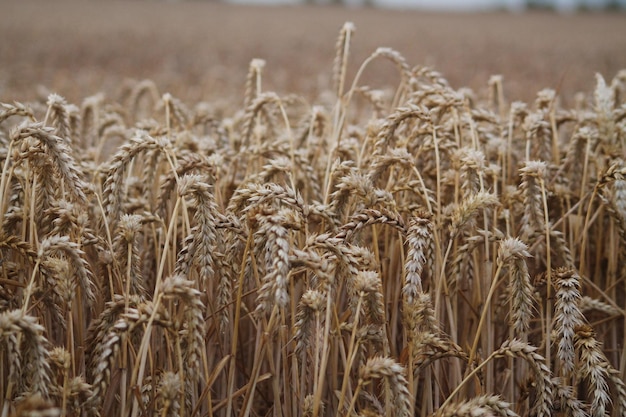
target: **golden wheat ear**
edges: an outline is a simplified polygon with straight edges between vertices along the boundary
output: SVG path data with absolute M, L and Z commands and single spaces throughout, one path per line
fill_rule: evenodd
M 37 395 L 42 399 L 49 399 L 51 384 L 51 371 L 49 361 L 48 341 L 44 335 L 44 329 L 33 316 L 27 315 L 21 310 L 13 310 L 0 313 L 0 341 L 6 346 L 7 358 L 9 363 L 6 393 L 8 402 L 28 393 Z

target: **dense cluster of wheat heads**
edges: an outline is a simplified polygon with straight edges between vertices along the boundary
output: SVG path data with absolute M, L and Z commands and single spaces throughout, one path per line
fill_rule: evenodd
M 45 102 L 0 105 L 1 211 L 0 254 L 0 416 L 218 416 L 222 417 L 423 416 L 626 416 L 626 320 L 626 75 L 621 73 L 609 84 L 598 74 L 594 93 L 565 110 L 552 90 L 540 90 L 534 103 L 505 103 L 501 76 L 490 79 L 485 100 L 467 90 L 454 90 L 440 74 L 426 67 L 410 67 L 399 53 L 386 47 L 376 50 L 348 84 L 346 71 L 354 27 L 346 23 L 338 38 L 333 90 L 313 106 L 300 96 L 282 96 L 262 89 L 263 60 L 252 60 L 241 111 L 201 102 L 192 109 L 146 80 L 131 86 L 117 102 L 96 94 L 77 106 L 52 93 Z M 399 84 L 387 90 L 373 89 L 358 82 L 370 61 L 389 60 L 398 68 Z

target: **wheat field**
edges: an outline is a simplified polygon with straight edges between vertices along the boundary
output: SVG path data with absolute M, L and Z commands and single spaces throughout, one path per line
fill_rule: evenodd
M 41 100 L 2 100 L 0 107 L 0 209 L 3 213 L 0 239 L 0 416 L 217 416 L 221 417 L 424 416 L 626 416 L 626 161 L 626 70 L 609 78 L 598 73 L 587 81 L 591 89 L 581 95 L 540 87 L 527 102 L 508 100 L 504 76 L 491 75 L 480 91 L 455 87 L 437 69 L 410 61 L 396 49 L 382 47 L 355 63 L 356 25 L 346 21 L 328 47 L 334 57 L 327 71 L 328 87 L 314 99 L 295 90 L 284 94 L 267 88 L 268 61 L 255 57 L 245 68 L 238 100 L 185 101 L 150 79 L 124 82 L 117 97 L 93 92 L 73 102 L 58 93 L 45 93 Z M 367 72 L 383 62 L 394 70 L 389 85 L 371 85 Z

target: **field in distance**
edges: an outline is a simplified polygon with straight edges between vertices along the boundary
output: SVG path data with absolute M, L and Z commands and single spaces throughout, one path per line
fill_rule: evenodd
M 507 96 L 512 100 L 531 101 L 537 91 L 548 87 L 560 90 L 564 99 L 571 99 L 577 91 L 588 91 L 594 88 L 594 73 L 599 72 L 609 79 L 626 66 L 626 28 L 623 15 L 598 13 L 568 15 L 529 13 L 440 14 L 411 11 L 324 7 L 286 7 L 234 6 L 210 2 L 94 1 L 61 0 L 57 1 L 34 0 L 29 2 L 0 1 L 3 12 L 0 17 L 0 99 L 5 101 L 34 99 L 41 85 L 72 101 L 101 91 L 114 96 L 125 80 L 150 78 L 163 90 L 188 101 L 224 99 L 239 103 L 249 62 L 255 57 L 267 60 L 264 76 L 265 88 L 279 92 L 305 94 L 311 97 L 329 87 L 336 36 L 344 21 L 354 21 L 357 30 L 351 49 L 349 80 L 363 60 L 380 46 L 390 47 L 402 53 L 411 65 L 428 65 L 441 72 L 455 88 L 466 86 L 480 91 L 493 74 L 503 74 Z M 375 88 L 392 85 L 397 73 L 391 64 L 377 61 L 367 72 L 365 82 Z

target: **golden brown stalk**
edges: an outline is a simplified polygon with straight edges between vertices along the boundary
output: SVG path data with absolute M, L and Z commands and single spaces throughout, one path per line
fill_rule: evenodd
M 72 301 L 76 298 L 76 287 L 69 264 L 65 259 L 54 257 L 49 257 L 40 263 L 39 270 L 44 279 L 42 284 L 37 290 L 42 292 L 42 298 L 39 302 L 43 303 L 51 314 L 51 323 L 50 328 L 54 329 L 58 326 L 65 330 L 66 328 L 66 320 L 64 312 L 68 311 L 67 315 L 71 316 Z M 58 342 L 54 338 L 52 342 Z
M 7 235 L 4 233 L 0 233 L 0 250 L 9 250 L 22 257 L 26 260 L 33 266 L 37 263 L 37 252 L 33 248 L 31 244 L 22 240 L 16 236 L 11 235 Z M 3 259 L 12 258 L 4 255 Z
M 373 108 L 373 113 L 372 117 L 376 119 L 383 118 L 385 113 L 386 108 L 385 103 L 385 99 L 386 95 L 384 91 L 376 89 L 373 89 L 368 86 L 360 86 L 354 91 L 361 95 L 366 101 L 370 103 Z
M 79 226 L 79 222 L 83 225 L 88 221 L 85 218 L 84 213 L 80 213 L 76 206 L 72 203 L 66 200 L 58 200 L 53 202 L 51 206 L 46 209 L 44 216 L 43 225 L 52 225 L 52 229 L 49 234 L 62 236 L 65 235 L 73 236 Z
M 582 198 L 584 192 L 588 191 L 588 185 L 582 182 L 588 180 L 584 177 L 584 169 L 581 170 L 581 161 L 583 161 L 583 169 L 586 165 L 588 160 L 592 155 L 590 155 L 591 150 L 595 149 L 598 141 L 598 131 L 589 126 L 584 126 L 576 130 L 571 139 L 570 145 L 567 150 L 563 163 L 563 167 L 567 169 L 569 182 L 572 188 L 572 192 L 576 193 Z
M 167 219 L 168 204 L 171 200 L 171 194 L 176 189 L 178 179 L 188 174 L 192 174 L 201 175 L 209 184 L 213 184 L 215 178 L 215 174 L 219 167 L 215 166 L 210 159 L 198 154 L 186 153 L 177 156 L 177 161 L 178 165 L 175 171 L 170 171 L 162 178 L 158 197 L 156 203 L 156 211 L 162 218 Z
M 125 296 L 117 295 L 113 301 L 107 302 L 104 309 L 97 318 L 92 321 L 89 327 L 88 334 L 85 341 L 85 347 L 86 355 L 93 360 L 98 345 L 112 329 L 115 324 L 121 317 L 125 309 L 130 308 L 136 308 L 143 301 L 137 296 Z M 90 372 L 90 376 L 96 376 Z
M 592 311 L 598 311 L 611 316 L 621 316 L 625 313 L 623 311 L 612 304 L 607 303 L 597 299 L 594 299 L 588 296 L 582 296 L 579 301 L 578 307 L 583 314 Z
M 98 127 L 101 121 L 101 112 L 103 112 L 104 102 L 104 96 L 101 92 L 97 94 L 86 98 L 82 101 L 81 110 L 81 117 L 82 123 L 80 131 L 81 144 L 85 149 L 95 145 L 98 137 Z
M 596 73 L 596 87 L 594 93 L 594 109 L 596 117 L 596 123 L 598 127 L 600 135 L 599 136 L 604 145 L 608 147 L 615 145 L 618 137 L 614 115 L 615 104 L 616 104 L 614 91 L 606 82 L 601 74 Z
M 332 237 L 328 234 L 316 235 L 312 235 L 306 244 L 311 248 L 318 248 L 329 252 L 336 256 L 338 265 L 337 272 L 331 284 L 336 285 L 338 280 L 353 280 L 361 270 L 375 269 L 375 260 L 373 254 L 365 248 L 349 244 L 342 239 Z M 347 290 L 350 296 L 354 294 L 354 286 L 348 285 Z
M 553 161 L 553 140 L 554 140 L 551 121 L 551 115 L 556 97 L 556 91 L 549 89 L 544 89 L 537 94 L 537 98 L 535 102 L 536 110 L 528 114 L 525 118 L 523 128 L 526 134 L 527 148 L 526 161 L 531 159 L 546 161 Z
M 418 90 L 420 83 L 424 83 L 425 80 L 430 84 L 434 84 L 441 87 L 449 87 L 449 83 L 440 72 L 435 70 L 432 68 L 418 65 L 411 69 L 411 84 L 413 91 Z
M 54 161 L 45 153 L 41 144 L 37 144 L 32 140 L 26 140 L 21 143 L 22 149 L 28 148 L 27 152 L 22 152 L 19 157 L 12 160 L 16 166 L 20 166 L 22 161 L 28 161 L 26 173 L 32 175 L 32 181 L 30 185 L 30 206 L 24 206 L 30 216 L 33 223 L 30 225 L 31 235 L 30 240 L 35 238 L 35 230 L 38 235 L 45 235 L 49 233 L 50 223 L 45 215 L 47 210 L 52 209 L 63 187 L 59 187 L 59 182 L 57 177 L 50 174 L 55 172 L 55 168 Z

